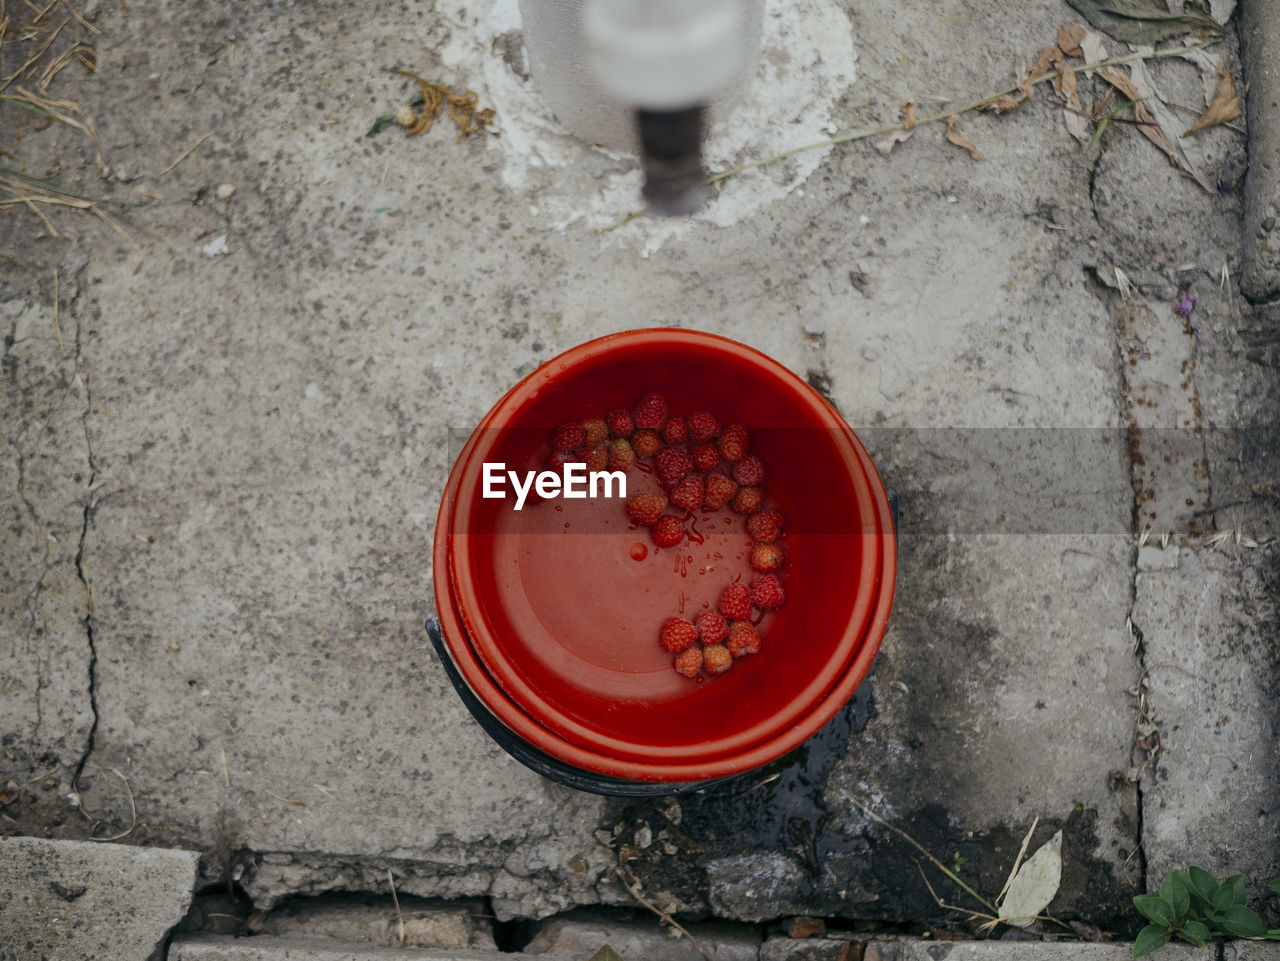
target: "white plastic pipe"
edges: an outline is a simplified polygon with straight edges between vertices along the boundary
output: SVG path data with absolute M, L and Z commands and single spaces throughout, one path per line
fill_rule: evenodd
M 539 92 L 561 123 L 582 140 L 622 150 L 637 151 L 634 110 L 674 110 L 704 104 L 710 105 L 712 127 L 718 113 L 739 97 L 754 71 L 761 46 L 764 0 L 519 0 L 528 64 Z

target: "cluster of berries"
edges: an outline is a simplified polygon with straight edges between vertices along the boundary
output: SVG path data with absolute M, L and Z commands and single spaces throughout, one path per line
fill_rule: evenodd
M 746 529 L 754 541 L 749 557 L 750 568 L 762 575 L 752 586 L 734 583 L 721 596 L 717 610 L 706 610 L 692 621 L 671 617 L 661 629 L 660 643 L 675 656 L 675 670 L 693 678 L 704 668 L 712 675 L 727 672 L 734 658 L 757 653 L 761 639 L 751 621 L 753 607 L 764 613 L 785 603 L 785 592 L 776 572 L 785 560 L 779 541 L 785 521 L 781 512 L 762 510 L 765 469 L 759 457 L 749 452 L 750 438 L 745 426 L 734 424 L 722 427 L 712 413 L 699 409 L 686 417 L 670 414 L 666 399 L 659 393 L 646 394 L 635 410 L 613 409 L 604 417 L 559 426 L 553 433 L 550 467 L 559 470 L 568 462 L 586 462 L 589 470 L 628 470 L 640 460 L 652 461 L 654 471 L 665 493 L 642 493 L 631 498 L 626 508 L 633 521 L 648 528 L 657 547 L 676 547 L 687 537 L 686 516 L 701 510 L 715 512 L 726 506 L 746 517 Z M 670 506 L 686 514 L 666 513 Z

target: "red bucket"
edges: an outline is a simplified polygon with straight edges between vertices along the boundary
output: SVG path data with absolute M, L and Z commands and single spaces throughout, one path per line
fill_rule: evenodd
M 441 629 L 438 646 L 468 708 L 513 755 L 551 777 L 601 793 L 626 793 L 637 784 L 668 791 L 753 770 L 790 752 L 819 730 L 845 704 L 868 673 L 885 631 L 894 593 L 896 549 L 889 498 L 864 446 L 830 404 L 787 369 L 746 345 L 704 332 L 662 329 L 616 333 L 579 346 L 546 363 L 510 390 L 475 429 L 454 465 L 440 509 L 434 544 L 434 584 Z M 514 510 L 515 496 L 485 497 L 486 463 L 523 473 L 546 468 L 553 428 L 635 405 L 648 392 L 662 392 L 675 414 L 708 409 L 722 424 L 743 423 L 766 470 L 765 506 L 786 516 L 785 563 L 780 572 L 788 600 L 758 624 L 763 648 L 719 676 L 682 677 L 657 639 L 664 620 L 714 608 L 724 586 L 751 573 L 745 561 L 752 544 L 740 517 L 727 508 L 688 517 L 691 538 L 672 548 L 658 548 L 617 498 L 546 499 Z M 657 481 L 634 468 L 628 474 L 628 494 Z

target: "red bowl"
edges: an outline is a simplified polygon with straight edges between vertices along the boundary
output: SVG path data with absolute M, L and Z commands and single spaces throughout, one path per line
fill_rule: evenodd
M 545 364 L 514 387 L 481 422 L 454 465 L 436 528 L 434 582 L 449 657 L 480 701 L 517 736 L 556 759 L 608 777 L 640 781 L 700 781 L 738 773 L 772 761 L 809 738 L 848 700 L 869 669 L 884 633 L 893 595 L 896 554 L 888 498 L 868 455 L 844 420 L 820 395 L 782 366 L 751 348 L 713 334 L 663 329 L 618 333 L 584 344 Z M 485 463 L 500 463 L 520 472 L 545 469 L 554 425 L 634 406 L 641 394 L 662 391 L 676 413 L 707 408 L 723 423 L 744 423 L 766 468 L 766 504 L 787 516 L 783 578 L 789 601 L 761 622 L 762 652 L 737 660 L 725 675 L 690 680 L 676 673 L 656 637 L 664 619 L 714 606 L 724 585 L 751 578 L 746 559 L 751 541 L 740 517 L 727 510 L 699 514 L 692 525 L 702 539 L 673 549 L 656 549 L 647 530 L 630 523 L 623 499 L 547 500 L 514 511 L 514 498 L 483 498 Z M 629 495 L 657 482 L 635 470 L 628 475 Z

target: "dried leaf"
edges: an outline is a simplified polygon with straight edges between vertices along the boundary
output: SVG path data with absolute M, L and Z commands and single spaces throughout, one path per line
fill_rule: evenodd
M 1012 925 L 1025 928 L 1050 904 L 1060 887 L 1062 864 L 1061 856 L 1062 832 L 1060 829 L 1050 841 L 1043 845 L 1023 864 L 1008 886 L 1008 891 L 1000 905 L 998 916 Z
M 1205 172 L 1208 165 L 1202 149 L 1196 138 L 1188 138 L 1180 133 L 1183 123 L 1169 108 L 1142 61 L 1135 61 L 1130 68 L 1134 84 L 1154 119 L 1167 140 L 1174 145 L 1181 161 L 1176 163 L 1189 173 L 1207 192 L 1216 193 L 1215 185 Z
M 900 111 L 904 119 L 902 129 L 893 131 L 883 140 L 877 142 L 873 145 L 883 156 L 888 157 L 895 146 L 910 138 L 918 121 L 918 112 L 916 106 L 913 102 L 908 102 L 900 106 Z
M 1213 98 L 1205 112 L 1184 134 L 1189 134 L 1236 119 L 1242 114 L 1233 78 L 1220 62 L 1219 71 L 1220 79 Z
M 968 151 L 973 160 L 980 160 L 984 158 L 973 142 L 963 137 L 956 130 L 958 116 L 953 115 L 946 118 L 946 137 L 949 142 Z
M 905 141 L 911 137 L 914 131 L 908 131 L 899 129 L 892 132 L 883 140 L 879 141 L 874 144 L 876 150 L 886 157 L 890 156 L 891 151 L 896 145 Z
M 1104 42 L 1099 34 L 1086 30 L 1085 35 L 1080 44 L 1085 62 L 1089 64 L 1098 63 L 1109 58 Z
M 918 112 L 916 106 L 913 102 L 907 102 L 899 107 L 904 119 L 904 130 L 909 131 L 913 130 L 917 123 L 918 119 Z
M 1080 13 L 1093 25 L 1117 40 L 1128 43 L 1151 45 L 1169 38 L 1190 34 L 1198 36 L 1223 33 L 1219 23 L 1208 13 L 1194 9 L 1177 13 L 1171 12 L 1162 0 L 1068 0 L 1069 4 Z
M 1138 129 L 1153 143 L 1163 151 L 1174 165 L 1187 169 L 1185 162 L 1181 155 L 1166 138 L 1150 112 L 1142 102 L 1142 97 L 1132 80 L 1117 68 L 1108 67 L 1099 70 L 1099 75 L 1122 92 L 1129 100 L 1138 101 L 1134 105 L 1135 118 L 1139 121 Z
M 1225 25 L 1230 18 L 1236 6 L 1236 0 L 1208 0 L 1210 15 L 1221 25 Z
M 1030 82 L 1031 75 L 1027 70 L 1024 58 L 1019 55 L 1014 58 L 1015 83 L 1018 89 L 1014 95 L 1002 95 L 990 98 L 980 109 L 1000 114 L 1016 108 L 1030 98 L 1032 89 Z
M 1081 143 L 1087 143 L 1091 136 L 1090 124 L 1084 113 L 1077 89 L 1077 79 L 1074 71 L 1069 64 L 1064 61 L 1060 68 L 1060 75 L 1055 79 L 1054 86 L 1067 101 L 1067 105 L 1063 110 L 1064 125 L 1070 134 Z
M 1089 31 L 1082 25 L 1063 25 L 1059 28 L 1057 44 L 1066 56 L 1077 57 L 1084 57 L 1084 52 L 1081 43 Z

